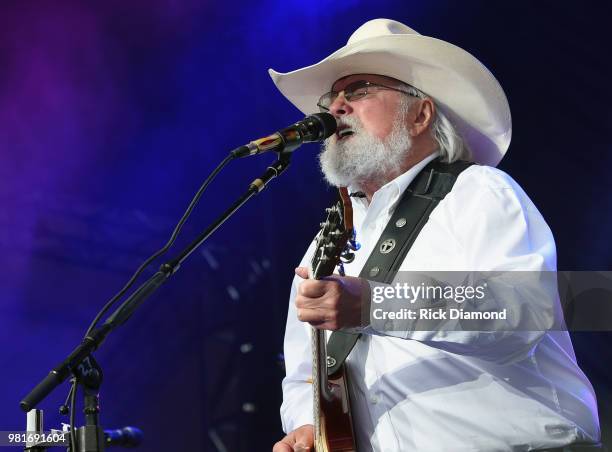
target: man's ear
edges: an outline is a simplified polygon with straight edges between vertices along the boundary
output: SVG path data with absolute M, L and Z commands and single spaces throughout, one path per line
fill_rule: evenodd
M 425 132 L 433 122 L 435 115 L 435 104 L 431 99 L 427 98 L 425 99 L 419 99 L 414 105 L 414 120 L 410 127 L 410 135 L 414 137 L 418 136 Z

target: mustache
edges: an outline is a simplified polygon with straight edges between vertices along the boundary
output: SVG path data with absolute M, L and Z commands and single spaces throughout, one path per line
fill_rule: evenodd
M 360 119 L 356 117 L 342 116 L 336 119 L 338 128 L 339 127 L 344 126 L 351 127 L 351 128 L 359 130 L 363 128 L 363 125 Z

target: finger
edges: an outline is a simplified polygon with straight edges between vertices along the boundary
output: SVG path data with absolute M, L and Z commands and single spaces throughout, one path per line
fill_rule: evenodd
M 273 447 L 273 448 L 272 452 L 292 452 L 294 451 L 293 447 L 281 441 L 278 441 Z
M 340 325 L 335 321 L 327 320 L 322 322 L 316 323 L 309 322 L 310 325 L 316 329 L 321 330 L 331 331 L 335 331 L 340 330 Z
M 314 430 L 311 425 L 307 425 L 295 431 L 295 442 L 296 440 L 295 448 L 299 445 L 305 450 L 310 450 L 314 445 Z M 293 448 L 297 451 L 299 449 Z
M 311 448 L 306 446 L 301 443 L 296 443 L 294 447 L 293 448 L 293 452 L 310 452 L 311 450 Z
M 304 279 L 308 279 L 309 277 L 308 269 L 305 267 L 297 267 L 295 270 L 295 274 Z
M 298 287 L 298 294 L 308 298 L 318 298 L 322 297 L 326 295 L 333 295 L 338 293 L 337 282 L 335 281 L 311 280 L 302 281 Z
M 310 309 L 325 309 L 334 305 L 329 298 L 324 296 L 318 297 L 305 296 L 305 295 L 298 293 L 295 298 L 294 304 L 297 308 Z
M 276 443 L 273 448 L 273 452 L 293 452 L 293 445 L 295 442 L 295 438 L 291 435 L 286 435 L 286 436 Z
M 297 309 L 297 315 L 298 319 L 302 322 L 307 322 L 314 326 L 322 324 L 326 321 L 326 317 L 324 313 L 317 310 L 311 309 Z

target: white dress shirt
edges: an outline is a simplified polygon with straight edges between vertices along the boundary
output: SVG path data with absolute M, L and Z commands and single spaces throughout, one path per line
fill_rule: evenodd
M 347 359 L 353 419 L 359 452 L 372 451 L 396 452 L 401 451 L 522 451 L 561 446 L 578 441 L 598 441 L 600 436 L 595 396 L 592 386 L 577 365 L 568 332 L 561 331 L 505 333 L 468 331 L 441 331 L 385 332 L 369 326 Z M 404 260 L 400 270 L 437 271 L 556 270 L 556 253 L 553 235 L 541 215 L 522 189 L 506 174 L 494 168 L 474 165 L 460 174 L 452 190 L 433 212 Z M 285 433 L 312 422 L 312 404 L 310 326 L 297 320 L 294 298 L 301 279 L 296 276 L 292 285 L 284 344 L 286 371 L 283 387 L 282 422 Z M 360 248 L 354 262 L 345 266 L 347 275 L 358 276 L 391 216 L 403 192 L 418 173 L 435 156 L 431 156 L 376 191 L 369 206 L 366 199 L 353 199 L 354 221 Z M 313 251 L 312 244 L 300 265 L 307 266 Z

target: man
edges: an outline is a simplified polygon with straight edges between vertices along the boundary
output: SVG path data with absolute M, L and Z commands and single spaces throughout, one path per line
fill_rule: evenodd
M 367 279 L 358 277 L 405 190 L 425 166 L 435 159 L 447 162 L 470 159 L 478 163 L 462 171 L 449 194 L 436 206 L 402 263 L 400 271 L 544 271 L 556 269 L 556 253 L 552 234 L 538 211 L 518 185 L 506 174 L 494 168 L 508 148 L 512 128 L 507 100 L 497 81 L 477 59 L 454 45 L 422 35 L 396 21 L 378 19 L 366 23 L 351 36 L 347 45 L 317 64 L 285 74 L 269 71 L 279 90 L 304 113 L 325 110 L 337 117 L 338 132 L 326 141 L 319 160 L 327 182 L 364 196 L 353 198 L 355 229 L 361 246 L 354 261 L 346 266 L 346 276 L 334 276 L 318 281 L 309 279 L 306 267 L 313 253 L 312 245 L 296 272 L 291 293 L 285 339 L 286 376 L 283 382 L 282 423 L 287 436 L 274 446 L 274 452 L 313 449 L 310 325 L 327 330 L 359 330 L 362 334 L 346 361 L 358 451 L 493 451 L 546 450 L 600 441 L 595 398 L 592 387 L 576 363 L 568 334 L 543 321 L 549 331 L 431 331 L 386 329 L 376 324 L 371 316 L 374 302 L 361 295 L 373 286 Z M 540 314 L 528 296 L 506 303 L 524 303 L 518 313 L 518 324 Z

